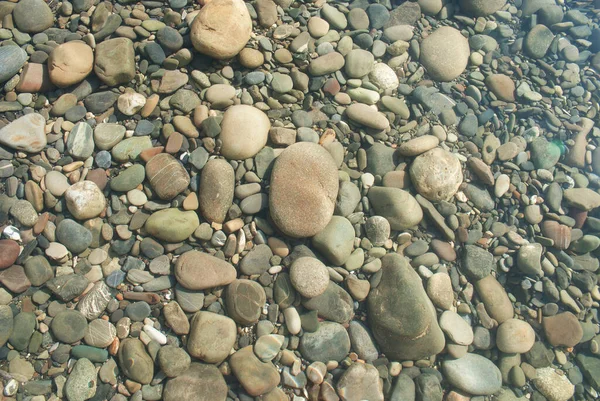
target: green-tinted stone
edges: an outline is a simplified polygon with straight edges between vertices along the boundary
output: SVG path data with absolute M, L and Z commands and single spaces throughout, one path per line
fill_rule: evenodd
M 113 147 L 111 152 L 113 157 L 115 161 L 124 163 L 125 162 L 132 161 L 136 159 L 142 151 L 151 148 L 152 146 L 151 140 L 149 136 L 141 136 L 139 137 L 134 137 L 128 138 L 122 141 Z
M 139 164 L 135 164 L 123 171 L 117 176 L 110 181 L 110 186 L 113 191 L 124 192 L 130 191 L 135 188 L 142 183 L 145 177 L 145 170 L 143 165 Z

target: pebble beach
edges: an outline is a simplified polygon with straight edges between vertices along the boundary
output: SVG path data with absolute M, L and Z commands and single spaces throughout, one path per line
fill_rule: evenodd
M 0 401 L 595 401 L 600 397 L 600 0 L 112 0 L 0 0 Z

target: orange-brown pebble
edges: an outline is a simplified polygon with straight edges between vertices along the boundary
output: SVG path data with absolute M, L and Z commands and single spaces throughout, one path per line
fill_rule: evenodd
M 289 249 L 285 242 L 278 238 L 274 237 L 269 237 L 267 241 L 267 243 L 271 249 L 273 253 L 274 254 L 281 257 L 286 257 L 289 253 Z
M 197 194 L 194 192 L 190 192 L 190 193 L 184 200 L 182 205 L 184 210 L 188 211 L 193 210 L 197 210 L 199 205 L 198 200 Z
M 223 230 L 228 234 L 236 232 L 244 226 L 244 221 L 240 218 L 235 218 L 237 219 L 230 220 L 223 224 Z
M 158 154 L 162 153 L 164 149 L 164 147 L 160 146 L 159 147 L 155 147 L 151 148 L 145 150 L 140 153 L 140 157 L 144 162 L 148 162 L 151 158 Z
M 177 132 L 173 132 L 169 137 L 167 141 L 167 143 L 165 147 L 165 152 L 172 154 L 173 154 L 177 153 L 180 149 L 183 143 L 183 135 Z
M 140 115 L 144 118 L 148 117 L 154 110 L 158 104 L 159 100 L 160 100 L 159 95 L 155 94 L 154 94 L 147 98 L 147 99 L 145 104 L 141 110 Z

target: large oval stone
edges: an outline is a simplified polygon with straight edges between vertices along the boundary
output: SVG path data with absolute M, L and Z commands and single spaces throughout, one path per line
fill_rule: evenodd
M 209 2 L 203 7 L 195 18 L 191 25 L 190 37 L 193 45 L 196 50 L 211 57 L 218 59 L 226 59 L 231 58 L 238 54 L 244 47 L 250 38 L 252 30 L 252 21 L 244 1 L 240 0 L 214 0 Z
M 200 210 L 204 218 L 211 222 L 222 223 L 224 222 L 228 211 L 232 204 L 235 184 L 235 174 L 232 166 L 226 160 L 220 159 L 211 159 L 202 170 L 199 189 L 199 204 Z
M 175 208 L 169 208 L 153 213 L 147 220 L 145 224 L 145 228 L 148 233 L 153 236 L 164 241 L 174 243 L 183 241 L 191 235 L 199 225 L 199 220 L 195 211 L 181 211 Z
M 383 351 L 388 357 L 399 360 L 416 360 L 435 355 L 442 351 L 445 345 L 444 335 L 438 324 L 435 308 L 429 299 L 425 291 L 420 277 L 404 258 L 397 254 L 388 254 L 382 258 L 382 267 L 383 275 L 379 285 L 372 289 L 368 297 L 368 303 L 369 321 L 375 338 Z
M 317 144 L 308 142 L 299 142 L 285 149 L 275 161 L 271 176 L 271 190 L 269 198 L 269 205 L 271 218 L 280 230 L 286 235 L 297 238 L 313 236 L 324 229 L 331 219 L 333 215 L 339 184 L 336 164 L 329 152 Z
M 195 251 L 188 251 L 180 256 L 175 264 L 175 276 L 178 282 L 185 288 L 192 290 L 201 290 L 229 284 L 236 278 L 237 272 L 235 268 L 229 263 L 206 253 Z
M 60 88 L 65 87 L 79 83 L 89 75 L 92 71 L 94 58 L 92 48 L 82 41 L 71 41 L 60 45 L 53 49 L 48 59 L 48 71 L 51 82 Z
M 445 26 L 438 29 L 422 41 L 421 48 L 420 61 L 432 78 L 438 81 L 451 81 L 459 76 L 466 69 L 470 53 L 470 49 L 468 41 L 459 31 L 451 27 Z
M 390 224 L 391 229 L 400 231 L 418 225 L 421 221 L 423 217 L 423 212 L 419 204 L 413 196 L 408 192 L 398 188 L 380 187 L 373 187 L 369 189 L 368 198 L 377 215 L 381 216 L 386 218 Z
M 146 176 L 156 194 L 163 200 L 170 200 L 186 189 L 190 182 L 190 178 L 187 172 L 180 162 L 174 157 L 167 153 L 161 153 L 151 158 L 146 165 Z
M 258 282 L 244 279 L 239 279 L 234 281 L 227 287 L 225 301 L 228 313 L 236 322 L 242 325 L 251 325 L 257 322 L 261 314 L 264 305 L 266 301 L 266 295 L 264 289 Z
M 236 105 L 227 109 L 223 116 L 221 127 L 220 139 L 222 141 L 221 154 L 228 159 L 241 160 L 255 156 L 266 144 L 268 137 L 268 133 L 271 126 L 269 119 L 265 113 L 255 107 L 246 105 Z

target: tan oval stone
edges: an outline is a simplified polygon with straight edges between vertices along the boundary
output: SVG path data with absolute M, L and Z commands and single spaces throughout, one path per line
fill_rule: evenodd
M 332 218 L 339 185 L 336 164 L 327 150 L 317 144 L 306 142 L 299 142 L 285 149 L 276 160 L 273 167 L 271 178 L 271 190 L 269 198 L 270 215 L 277 227 L 288 236 L 300 238 L 313 236 L 324 229 Z
M 179 257 L 175 265 L 175 276 L 178 282 L 184 287 L 191 290 L 201 290 L 229 284 L 235 280 L 237 272 L 235 268 L 227 262 L 217 258 L 211 255 L 194 250 L 186 252 Z
M 418 156 L 413 162 L 410 169 L 411 180 L 419 194 L 432 201 L 446 200 L 453 196 L 457 191 L 463 180 L 462 167 L 460 162 L 456 156 L 449 152 L 441 148 L 435 148 Z
M 52 83 L 59 87 L 65 87 L 79 83 L 91 73 L 93 67 L 94 57 L 92 48 L 82 41 L 72 41 L 60 45 L 53 49 L 48 59 L 48 72 Z
M 212 0 L 202 8 L 192 23 L 190 35 L 193 46 L 199 52 L 217 59 L 226 59 L 231 58 L 238 54 L 244 47 L 250 38 L 252 30 L 252 22 L 244 1 L 240 0 Z
M 228 159 L 243 160 L 255 156 L 266 144 L 268 137 L 268 133 L 271 126 L 269 119 L 265 113 L 255 107 L 246 105 L 236 105 L 227 109 L 223 116 L 220 138 L 222 142 L 221 154 Z

